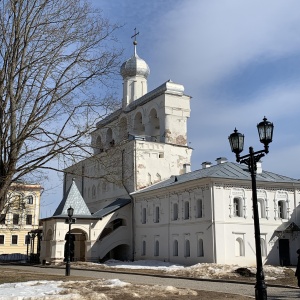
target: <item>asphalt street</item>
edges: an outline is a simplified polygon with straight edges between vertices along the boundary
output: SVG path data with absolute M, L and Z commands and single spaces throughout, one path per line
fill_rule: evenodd
M 237 294 L 239 295 L 254 296 L 255 290 L 253 285 L 238 283 L 231 283 L 224 281 L 208 281 L 172 278 L 166 278 L 151 276 L 147 276 L 131 274 L 105 272 L 93 270 L 85 270 L 71 269 L 71 275 L 87 277 L 93 279 L 101 278 L 108 279 L 117 279 L 135 284 L 146 284 L 155 285 L 174 286 L 180 288 L 189 288 L 195 290 L 204 290 L 225 293 Z M 281 287 L 277 287 L 267 286 L 268 299 L 272 300 L 283 299 L 287 300 L 300 299 L 300 289 Z M 21 270 L 26 270 L 32 272 L 37 272 L 58 275 L 65 275 L 65 269 L 46 267 L 15 265 L 5 265 L 5 268 L 13 268 Z

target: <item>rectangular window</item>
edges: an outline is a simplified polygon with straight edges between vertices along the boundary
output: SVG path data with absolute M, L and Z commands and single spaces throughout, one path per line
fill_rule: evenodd
M 17 245 L 18 243 L 18 235 L 12 235 L 12 245 Z
M 143 208 L 142 211 L 142 224 L 146 224 L 146 208 Z
M 5 224 L 6 214 L 1 214 L 0 217 L 0 224 Z
M 155 208 L 155 220 L 154 221 L 155 223 L 159 223 L 159 219 L 160 213 L 159 212 L 159 208 L 157 205 Z
M 13 214 L 13 225 L 18 225 L 19 223 L 19 214 Z
M 27 197 L 27 203 L 29 204 L 33 204 L 33 196 L 31 195 Z
M 32 215 L 27 215 L 26 218 L 26 225 L 32 225 Z
M 3 246 L 4 242 L 4 235 L 0 235 L 0 244 L 2 244 Z

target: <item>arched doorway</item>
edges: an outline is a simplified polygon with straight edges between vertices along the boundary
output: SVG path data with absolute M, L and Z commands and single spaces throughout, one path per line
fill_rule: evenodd
M 74 228 L 76 229 L 71 229 L 70 242 L 70 260 L 73 261 L 85 261 L 86 259 L 86 245 L 87 235 L 83 230 Z M 63 257 L 67 258 L 66 257 L 68 246 L 68 232 L 65 236 L 65 242 L 66 240 L 65 247 L 65 256 Z

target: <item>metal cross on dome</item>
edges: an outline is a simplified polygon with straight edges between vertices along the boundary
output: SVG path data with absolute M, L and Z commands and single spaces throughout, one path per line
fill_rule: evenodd
M 138 33 L 136 28 L 134 28 L 134 32 L 135 32 L 133 36 L 130 37 L 133 38 L 134 38 L 134 44 L 136 45 L 137 44 L 136 37 L 138 34 L 139 36 L 139 31 Z

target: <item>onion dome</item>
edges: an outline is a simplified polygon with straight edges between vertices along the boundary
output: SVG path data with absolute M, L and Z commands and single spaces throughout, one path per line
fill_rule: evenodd
M 145 61 L 138 56 L 136 52 L 136 47 L 137 43 L 138 42 L 134 41 L 134 55 L 129 59 L 121 65 L 120 72 L 123 78 L 124 79 L 129 77 L 142 76 L 146 78 L 147 78 L 150 73 L 150 71 L 149 67 Z

